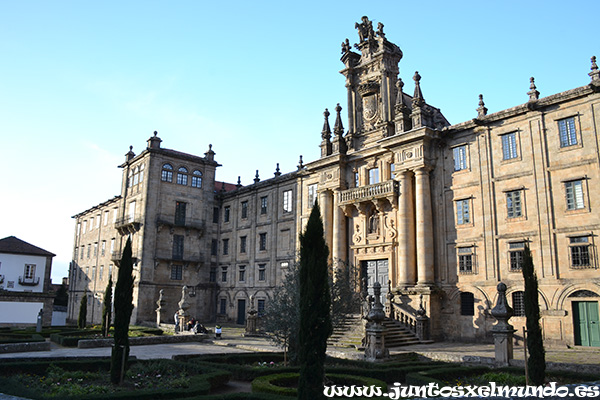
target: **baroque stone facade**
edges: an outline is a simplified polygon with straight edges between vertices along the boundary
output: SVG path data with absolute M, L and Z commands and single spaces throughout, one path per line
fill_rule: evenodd
M 532 77 L 526 103 L 489 115 L 481 94 L 475 118 L 452 126 L 437 108 L 427 103 L 420 85 L 422 77 L 415 71 L 413 95 L 406 93 L 398 68 L 403 52 L 386 38 L 381 22 L 376 30 L 365 16 L 356 26 L 360 38 L 353 51 L 348 39 L 341 46 L 347 92 L 347 131 L 343 126 L 340 106 L 336 106 L 333 132 L 329 123 L 330 112 L 325 109 L 320 158 L 304 165 L 301 160 L 297 171 L 282 175 L 277 167 L 274 177 L 245 187 L 215 182 L 216 164 L 212 150 L 199 157 L 161 148 L 158 136 L 150 137 L 147 149 L 137 156 L 130 152 L 123 167 L 122 195 L 78 215 L 71 277 L 72 293 L 81 296 L 86 288 L 99 303 L 106 281 L 93 284 L 98 275 L 88 268 L 107 266 L 118 257 L 105 255 L 100 266 L 89 255 L 94 248 L 119 250 L 125 235 L 132 234 L 136 258 L 135 322 L 154 321 L 153 307 L 161 288 L 175 311 L 176 296 L 184 283 L 193 288 L 197 300 L 191 313 L 199 318 L 243 322 L 251 300 L 260 313 L 294 259 L 298 237 L 317 199 L 321 207 L 333 268 L 353 268 L 369 292 L 378 281 L 392 314 L 415 318 L 421 305 L 431 322 L 430 332 L 434 339 L 492 341 L 492 310 L 499 280 L 506 284 L 508 301 L 516 312 L 511 322 L 520 333 L 524 323 L 522 298 L 523 282 L 520 270 L 525 244 L 531 248 L 540 284 L 543 329 L 547 343 L 600 346 L 598 315 L 600 284 L 595 238 L 600 227 L 598 182 L 600 175 L 599 137 L 600 73 L 593 57 L 589 85 L 541 98 Z M 194 186 L 195 170 L 201 172 L 202 187 Z M 78 304 L 77 296 L 71 296 L 71 304 Z

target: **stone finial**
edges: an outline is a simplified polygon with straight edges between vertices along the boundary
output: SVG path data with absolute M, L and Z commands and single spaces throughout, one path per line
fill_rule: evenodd
M 491 310 L 491 314 L 498 320 L 497 328 L 499 328 L 495 330 L 503 330 L 514 329 L 508 322 L 513 314 L 513 309 L 509 306 L 507 301 L 506 294 L 507 286 L 503 282 L 499 282 L 497 286 L 498 295 L 498 299 L 495 307 Z
M 210 161 L 214 161 L 214 155 L 216 154 L 212 149 L 212 144 L 209 144 L 209 149 L 205 154 L 205 158 Z
M 535 101 L 539 99 L 539 96 L 540 92 L 536 90 L 535 80 L 534 77 L 531 77 L 530 80 L 530 90 L 527 94 L 529 95 L 529 101 Z
M 591 72 L 588 74 L 591 78 L 591 82 L 594 84 L 600 84 L 600 72 L 598 66 L 596 62 L 596 56 L 592 56 L 591 59 Z
M 383 306 L 380 299 L 381 291 L 381 284 L 376 281 L 373 285 L 374 298 L 374 302 L 372 307 L 367 316 L 367 320 L 374 323 L 379 324 L 385 319 L 385 314 Z
M 135 157 L 135 153 L 132 151 L 133 147 L 134 146 L 129 146 L 129 151 L 125 154 L 126 158 L 126 161 L 129 161 Z
M 479 106 L 477 109 L 478 114 L 478 118 L 481 118 L 485 116 L 486 115 L 488 110 L 485 106 L 485 104 L 483 100 L 483 95 L 481 94 L 479 94 Z
M 259 170 L 256 170 L 255 178 L 254 179 L 254 183 L 258 183 L 260 181 L 259 174 Z
M 414 76 L 413 75 L 413 79 L 415 82 L 415 87 L 413 99 L 413 107 L 419 107 L 423 105 L 424 101 L 423 95 L 420 87 L 420 83 L 421 77 L 417 70 Z
M 302 170 L 304 167 L 302 155 L 300 155 L 299 158 L 299 162 L 298 167 L 297 165 L 298 170 Z
M 280 170 L 279 163 L 276 164 L 276 169 L 274 175 L 276 177 L 280 176 L 281 174 Z
M 403 99 L 403 91 L 404 83 L 401 78 L 398 78 L 397 83 L 396 81 L 397 93 L 396 101 L 395 105 L 397 106 L 401 106 L 404 104 Z
M 344 128 L 342 122 L 341 116 L 341 112 L 342 108 L 338 102 L 335 109 L 336 113 L 336 118 L 334 126 L 334 134 L 338 136 L 342 136 L 344 131 Z
M 239 175 L 238 177 L 236 187 L 238 188 L 242 187 L 241 181 L 241 177 Z
M 323 114 L 324 116 L 324 123 L 321 135 L 323 140 L 329 140 L 331 137 L 331 131 L 329 123 L 328 118 L 330 114 L 327 108 L 326 108 Z
M 225 187 L 225 182 L 221 182 L 221 188 L 220 190 L 222 193 L 225 192 L 226 188 Z

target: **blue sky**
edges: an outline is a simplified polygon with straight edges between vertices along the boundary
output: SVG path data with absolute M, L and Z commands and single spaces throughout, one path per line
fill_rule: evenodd
M 399 68 L 405 91 L 412 94 L 414 72 L 418 69 L 426 102 L 438 107 L 452 124 L 475 118 L 479 92 L 491 113 L 526 102 L 530 76 L 534 76 L 542 97 L 589 83 L 590 56 L 599 55 L 597 17 L 600 7 L 596 1 L 390 1 L 368 2 L 194 1 L 30 1 L 24 2 L 0 0 L 0 168 L 0 238 L 13 235 L 55 253 L 52 278 L 56 282 L 67 273 L 73 239 L 74 215 L 120 193 L 120 165 L 130 144 L 138 154 L 153 131 L 157 129 L 165 147 L 202 155 L 212 143 L 218 163 L 217 179 L 235 182 L 240 175 L 244 184 L 251 183 L 257 168 L 262 179 L 271 177 L 278 161 L 283 173 L 295 169 L 300 153 L 306 162 L 318 158 L 324 108 L 332 110 L 339 101 L 345 112 L 346 92 L 340 59 L 340 44 L 346 37 L 353 43 L 359 41 L 354 25 L 364 15 L 385 25 L 384 32 L 405 53 Z

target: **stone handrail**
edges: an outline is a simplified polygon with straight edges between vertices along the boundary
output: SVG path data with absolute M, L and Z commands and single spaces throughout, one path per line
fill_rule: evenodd
M 412 332 L 416 333 L 417 329 L 417 315 L 415 311 L 409 310 L 396 303 L 391 303 L 392 309 L 390 314 L 390 318 L 397 321 Z
M 378 198 L 384 197 L 390 195 L 397 194 L 398 190 L 398 181 L 391 180 L 384 182 L 350 189 L 340 192 L 339 204 L 350 203 L 367 199 Z

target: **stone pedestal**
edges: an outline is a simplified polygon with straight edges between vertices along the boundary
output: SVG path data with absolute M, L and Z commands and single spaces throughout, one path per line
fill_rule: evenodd
M 426 341 L 430 339 L 430 318 L 426 315 L 426 311 L 423 304 L 423 296 L 421 293 L 420 298 L 420 303 L 419 310 L 415 313 L 417 314 L 416 321 L 416 335 L 420 341 Z
M 250 309 L 247 316 L 246 321 L 245 332 L 244 336 L 256 336 L 258 313 L 254 307 L 254 296 L 250 296 Z
M 508 366 L 512 358 L 513 360 L 513 335 L 516 330 L 507 322 L 513 314 L 513 310 L 508 304 L 506 297 L 506 292 L 507 286 L 501 282 L 497 285 L 498 295 L 497 305 L 492 309 L 491 314 L 498 320 L 497 324 L 492 327 L 492 331 L 494 339 L 495 349 L 495 361 L 498 366 Z
M 189 314 L 187 311 L 191 305 L 189 301 L 189 295 L 187 286 L 183 286 L 182 291 L 182 297 L 179 303 L 178 302 L 179 308 L 178 312 L 179 318 L 179 328 L 180 332 L 184 332 L 186 327 L 189 320 Z
M 381 290 L 381 286 L 378 281 L 373 285 L 374 295 L 374 303 L 367 316 L 366 338 L 365 355 L 365 360 L 374 362 L 377 361 L 382 361 L 389 357 L 389 351 L 385 346 L 384 326 L 383 326 L 382 322 L 385 318 L 383 306 L 380 300 Z
M 156 303 L 159 307 L 155 310 L 157 315 L 156 316 L 156 323 L 157 327 L 159 327 L 161 323 L 161 314 L 166 302 L 163 297 L 164 295 L 164 291 L 162 288 L 159 292 L 159 298 L 157 302 Z

